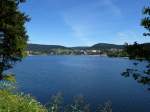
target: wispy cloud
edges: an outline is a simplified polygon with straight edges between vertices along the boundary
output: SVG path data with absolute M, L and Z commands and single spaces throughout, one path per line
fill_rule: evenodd
M 74 37 L 76 37 L 82 41 L 86 44 L 88 45 L 92 43 L 93 40 L 94 42 L 94 33 L 96 33 L 96 31 L 101 29 L 104 30 L 106 30 L 107 27 L 109 27 L 109 21 L 107 24 L 106 21 L 107 16 L 111 15 L 111 17 L 117 17 L 121 15 L 121 12 L 119 8 L 110 0 L 95 0 L 95 1 L 82 4 L 78 6 L 75 6 L 70 9 L 69 9 L 66 11 L 62 12 L 62 15 L 65 23 L 69 26 L 72 31 L 72 35 L 73 33 Z M 98 24 L 96 24 L 100 22 L 102 23 Z M 105 29 L 104 28 L 105 26 Z
M 80 21 L 75 20 L 73 16 L 73 19 L 72 16 L 64 16 L 64 20 L 67 26 L 70 28 L 72 36 L 76 38 L 82 42 L 82 43 L 86 45 L 90 45 L 90 41 L 89 38 L 87 38 L 89 34 L 90 33 L 92 33 L 88 31 L 90 31 L 90 26 L 88 25 L 84 25 L 87 23 L 83 23 Z
M 118 32 L 116 38 L 117 36 L 117 40 L 119 40 L 119 43 L 123 43 L 122 44 L 126 42 L 130 44 L 131 44 L 136 41 L 139 42 L 143 40 L 144 38 L 143 39 L 142 34 L 140 34 L 135 31 L 121 31 L 123 32 Z M 141 35 L 141 36 L 140 37 L 140 35 Z
M 112 12 L 112 15 L 116 15 L 121 16 L 122 14 L 120 8 L 111 1 L 113 0 L 99 0 L 101 1 L 100 4 L 101 4 L 107 8 L 108 8 L 108 10 Z

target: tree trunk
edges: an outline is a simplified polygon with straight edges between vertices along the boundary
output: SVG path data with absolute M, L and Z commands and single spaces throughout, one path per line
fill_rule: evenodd
M 3 78 L 3 66 L 4 65 L 0 64 L 0 80 L 4 79 Z
M 1 73 L 0 78 L 0 82 L 3 78 L 3 75 Z
M 3 79 L 3 75 L 1 71 L 0 76 L 0 81 Z

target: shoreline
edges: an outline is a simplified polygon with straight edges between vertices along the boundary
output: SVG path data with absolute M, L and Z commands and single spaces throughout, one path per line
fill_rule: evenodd
M 118 58 L 129 59 L 129 57 L 112 57 L 105 55 L 50 55 L 45 54 L 41 55 L 29 55 L 26 57 L 37 56 L 84 56 L 97 57 L 103 57 L 114 58 Z

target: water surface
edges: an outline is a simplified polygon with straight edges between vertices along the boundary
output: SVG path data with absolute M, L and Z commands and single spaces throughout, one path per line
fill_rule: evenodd
M 88 102 L 94 107 L 98 104 L 102 104 L 108 100 L 111 100 L 113 107 L 113 112 L 150 112 L 150 92 L 143 86 L 139 84 L 131 78 L 125 78 L 120 74 L 127 68 L 133 65 L 133 61 L 127 59 L 119 58 L 113 58 L 94 56 L 30 56 L 23 60 L 22 62 L 17 64 L 11 72 L 15 73 L 20 90 L 26 93 L 30 93 L 38 100 L 44 104 L 50 101 L 50 96 L 58 92 L 62 92 L 64 96 L 65 103 L 71 102 L 72 97 L 80 94 L 84 95 Z M 141 68 L 145 66 L 143 62 L 143 66 L 140 66 Z

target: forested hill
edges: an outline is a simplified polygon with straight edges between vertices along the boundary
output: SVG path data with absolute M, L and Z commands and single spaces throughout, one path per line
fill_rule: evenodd
M 48 45 L 34 44 L 28 44 L 27 50 L 32 51 L 46 51 L 54 49 L 68 49 L 68 48 L 63 46 L 57 45 Z
M 113 49 L 111 48 L 116 49 L 123 49 L 124 47 L 124 45 L 120 45 L 112 44 L 103 43 L 99 43 L 94 45 L 90 48 L 93 49 Z
M 102 54 L 106 54 L 110 56 L 115 56 L 119 54 L 120 57 L 120 55 L 122 56 L 126 56 L 126 53 L 122 51 L 125 51 L 123 50 L 125 46 L 123 45 L 110 44 L 104 43 L 100 43 L 89 47 L 88 46 L 72 47 L 67 47 L 59 45 L 48 45 L 32 44 L 28 44 L 27 51 L 29 51 L 29 54 L 34 55 L 46 54 L 59 55 L 72 55 L 70 54 L 77 55 L 87 54 L 92 55 L 96 55 L 101 53 Z M 139 48 L 146 50 L 146 52 L 149 52 L 150 47 L 150 43 L 145 43 L 143 44 L 137 44 L 141 47 Z M 132 45 L 129 45 L 128 50 L 129 51 L 131 52 L 132 48 Z
M 110 44 L 104 43 L 98 43 L 100 44 L 96 44 L 92 46 L 87 47 L 89 46 L 75 47 L 67 47 L 59 45 L 47 45 L 33 44 L 28 44 L 27 50 L 32 51 L 45 51 L 55 49 L 68 49 L 77 50 L 81 50 L 96 49 L 112 49 L 110 48 L 119 49 L 123 49 L 123 45 Z

